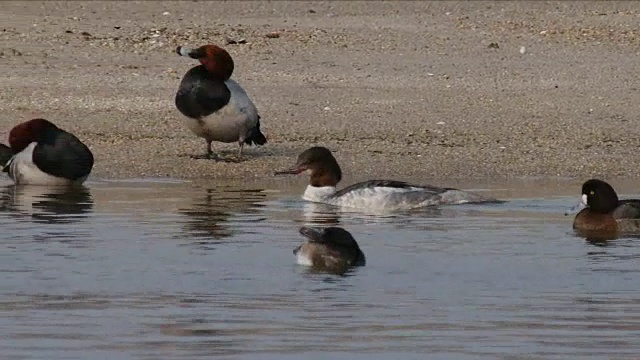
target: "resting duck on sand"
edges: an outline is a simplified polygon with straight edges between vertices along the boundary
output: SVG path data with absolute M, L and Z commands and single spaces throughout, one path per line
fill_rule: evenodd
M 81 184 L 86 180 L 92 169 L 94 161 L 93 155 L 89 148 L 74 135 L 59 128 L 48 120 L 42 119 L 33 119 L 17 125 L 9 132 L 9 146 L 0 143 L 0 160 L 4 166 L 2 170 L 7 173 L 17 184 L 42 185 L 76 185 Z

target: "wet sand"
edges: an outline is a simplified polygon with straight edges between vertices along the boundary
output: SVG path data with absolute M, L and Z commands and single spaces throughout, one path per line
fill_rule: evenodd
M 571 178 L 578 182 L 591 176 L 632 179 L 638 178 L 640 134 L 637 117 L 640 112 L 639 12 L 636 2 L 353 2 L 17 2 L 0 2 L 0 66 L 3 76 L 0 106 L 3 137 L 14 124 L 35 117 L 44 117 L 77 134 L 91 147 L 97 159 L 92 178 L 169 177 L 184 179 L 249 180 L 271 178 L 274 169 L 290 166 L 299 152 L 314 144 L 332 148 L 347 175 L 354 178 L 385 177 L 432 180 L 441 179 Z M 237 62 L 234 78 L 244 86 L 259 109 L 268 145 L 246 150 L 246 160 L 237 164 L 193 159 L 189 155 L 205 153 L 205 142 L 189 132 L 173 101 L 181 76 L 196 63 L 173 53 L 177 45 L 197 46 L 207 43 L 223 44 Z M 238 145 L 214 143 L 214 148 L 226 155 L 234 155 Z M 246 44 L 225 45 L 226 38 L 246 40 Z M 275 31 L 279 38 L 265 37 Z

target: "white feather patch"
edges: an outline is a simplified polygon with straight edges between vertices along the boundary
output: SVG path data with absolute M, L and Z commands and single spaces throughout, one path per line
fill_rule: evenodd
M 312 261 L 308 256 L 308 254 L 307 254 L 300 249 L 296 255 L 296 258 L 297 264 L 305 266 L 313 266 L 313 262 Z
M 75 182 L 68 179 L 58 177 L 47 174 L 38 168 L 33 162 L 33 158 L 32 157 L 34 149 L 37 144 L 36 142 L 32 142 L 22 151 L 15 155 L 9 162 L 9 176 L 13 179 L 16 184 L 23 185 L 67 185 L 75 183 L 81 184 L 87 177 L 83 177 Z

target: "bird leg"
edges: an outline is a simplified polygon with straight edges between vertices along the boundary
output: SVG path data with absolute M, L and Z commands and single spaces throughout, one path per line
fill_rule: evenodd
M 212 141 L 206 140 L 207 142 L 207 149 L 206 154 L 202 155 L 193 155 L 192 158 L 197 159 L 218 159 L 218 156 L 213 152 L 211 142 L 212 144 Z
M 239 143 L 238 159 L 242 157 L 242 153 L 244 142 L 245 141 Z

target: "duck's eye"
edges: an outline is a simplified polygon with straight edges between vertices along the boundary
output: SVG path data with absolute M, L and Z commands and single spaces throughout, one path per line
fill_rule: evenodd
M 595 192 L 594 191 L 590 191 L 590 195 L 593 195 L 591 196 L 595 195 Z

